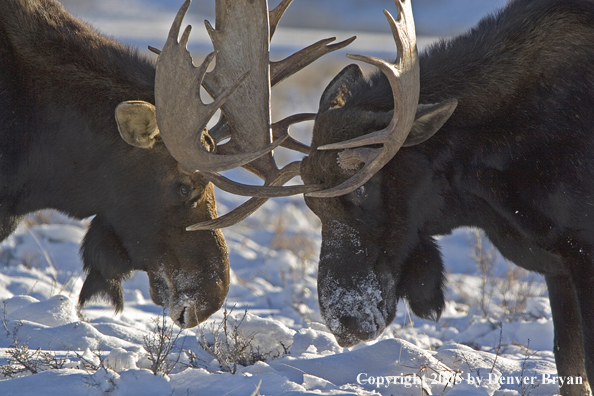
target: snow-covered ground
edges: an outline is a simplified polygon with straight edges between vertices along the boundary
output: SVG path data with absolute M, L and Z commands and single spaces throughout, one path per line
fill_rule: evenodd
M 221 310 L 198 328 L 181 331 L 167 319 L 161 335 L 175 343 L 168 357 L 171 364 L 154 376 L 149 353 L 163 327 L 162 309 L 150 301 L 146 274 L 139 272 L 124 284 L 126 303 L 124 311 L 116 316 L 106 304 L 97 303 L 77 312 L 76 299 L 82 285 L 79 246 L 87 225 L 51 211 L 35 215 L 0 245 L 0 301 L 4 302 L 0 316 L 0 364 L 5 375 L 0 381 L 0 395 L 216 395 L 367 395 L 422 395 L 421 387 L 429 394 L 464 395 L 549 395 L 556 393 L 552 321 L 543 279 L 519 271 L 496 255 L 484 239 L 479 252 L 474 231 L 462 230 L 440 239 L 449 275 L 448 296 L 445 312 L 438 322 L 419 320 L 401 302 L 396 320 L 378 340 L 346 349 L 339 347 L 322 322 L 317 305 L 316 266 L 320 239 L 318 222 L 299 197 L 271 201 L 248 220 L 224 231 L 229 248 L 233 276 L 225 310 Z M 236 198 L 219 192 L 221 212 L 237 204 Z M 36 375 L 25 369 L 15 358 L 27 361 Z M 229 340 L 225 342 L 224 322 Z
M 439 322 L 420 320 L 401 301 L 396 320 L 378 340 L 346 349 L 339 347 L 322 322 L 317 303 L 316 281 L 320 236 L 319 223 L 299 196 L 270 201 L 250 219 L 224 230 L 230 254 L 232 281 L 226 306 L 198 328 L 180 331 L 150 299 L 146 274 L 139 272 L 124 284 L 126 303 L 124 311 L 114 316 L 112 308 L 99 302 L 77 311 L 76 303 L 82 283 L 79 248 L 88 224 L 48 211 L 31 216 L 0 247 L 0 395 L 126 395 L 133 396 L 170 395 L 423 395 L 551 395 L 557 392 L 553 351 L 553 326 L 543 278 L 521 271 L 496 255 L 486 240 L 480 239 L 473 230 L 460 230 L 439 240 L 448 270 L 447 306 Z M 143 35 L 139 21 L 160 21 L 166 31 L 174 11 L 171 6 L 155 17 L 143 12 L 166 3 L 154 0 L 141 9 L 136 0 L 65 3 L 84 15 L 85 3 L 91 13 L 86 18 L 108 33 L 142 47 L 161 27 L 150 25 Z M 321 91 L 330 77 L 316 81 L 304 76 L 301 82 L 284 88 L 275 101 L 285 107 L 278 112 L 314 111 Z M 237 198 L 217 190 L 219 213 L 224 213 L 241 201 Z M 467 5 L 457 11 L 466 17 L 472 5 L 489 2 L 445 1 L 446 6 Z M 170 347 L 166 362 L 156 365 L 156 343 Z M 314 38 L 299 36 L 305 44 L 329 35 L 318 31 Z M 388 0 L 371 2 L 379 9 L 394 7 Z M 105 14 L 117 10 L 122 19 L 115 22 Z M 127 13 L 116 7 L 126 3 L 134 5 Z M 419 12 L 424 7 L 440 2 L 419 1 Z M 346 1 L 352 12 L 360 1 Z M 373 31 L 371 42 L 384 40 Z M 324 71 L 333 75 L 337 70 L 327 67 Z M 286 37 L 297 36 L 288 29 Z

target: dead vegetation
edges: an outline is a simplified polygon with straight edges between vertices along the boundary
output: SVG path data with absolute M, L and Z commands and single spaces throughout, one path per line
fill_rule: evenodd
M 250 366 L 259 361 L 265 361 L 269 359 L 275 359 L 283 356 L 279 354 L 269 353 L 262 353 L 257 346 L 253 345 L 255 333 L 249 334 L 245 334 L 240 328 L 247 315 L 248 309 L 245 310 L 240 320 L 231 320 L 235 306 L 228 311 L 225 305 L 223 313 L 223 318 L 219 323 L 212 322 L 208 326 L 200 326 L 198 335 L 200 346 L 217 360 L 222 371 L 236 374 L 239 366 L 245 367 Z M 284 350 L 285 355 L 290 347 L 281 344 Z
M 544 283 L 539 281 L 537 275 L 517 266 L 505 259 L 505 270 L 496 267 L 503 259 L 495 248 L 486 242 L 486 238 L 481 230 L 473 229 L 469 231 L 470 256 L 476 263 L 478 270 L 478 292 L 464 282 L 452 284 L 453 289 L 457 292 L 459 297 L 458 302 L 468 305 L 471 311 L 475 309 L 485 318 L 492 318 L 496 320 L 505 319 L 511 321 L 515 320 L 525 315 L 526 304 L 529 298 L 545 296 L 547 291 Z
M 6 350 L 6 363 L 0 366 L 0 374 L 7 378 L 13 378 L 49 370 L 58 370 L 67 367 L 82 370 L 91 375 L 102 369 L 105 373 L 118 371 L 108 363 L 109 357 L 102 356 L 101 351 L 87 351 L 83 354 L 69 351 L 64 356 L 60 356 L 49 348 L 45 351 L 40 347 L 33 349 L 26 343 L 21 343 L 18 338 L 19 321 L 10 332 L 5 314 L 3 324 L 8 334 L 12 333 L 14 340 L 11 347 Z M 281 354 L 263 353 L 253 343 L 255 334 L 245 334 L 240 328 L 247 314 L 247 308 L 239 320 L 232 320 L 233 308 L 229 310 L 225 307 L 221 322 L 212 322 L 207 326 L 200 327 L 197 335 L 199 344 L 202 348 L 218 361 L 221 371 L 236 374 L 239 366 L 247 367 L 259 361 L 281 357 Z M 151 332 L 144 336 L 143 344 L 146 359 L 150 362 L 148 368 L 155 375 L 168 375 L 177 370 L 181 370 L 187 367 L 208 368 L 209 362 L 201 361 L 195 352 L 184 348 L 178 341 L 182 330 L 169 323 L 167 317 L 165 313 L 152 320 L 153 326 Z M 184 352 L 188 358 L 188 363 L 179 362 Z M 288 347 L 283 346 L 284 354 L 288 353 Z
M 40 347 L 34 350 L 29 347 L 28 343 L 20 343 L 17 337 L 18 327 L 17 325 L 13 331 L 14 339 L 12 346 L 5 352 L 8 356 L 6 364 L 0 366 L 0 374 L 8 378 L 14 378 L 22 375 L 26 373 L 32 374 L 36 374 L 43 371 L 52 370 L 58 370 L 63 368 L 70 360 L 67 353 L 65 357 L 60 357 L 54 352 L 49 347 L 47 351 L 43 351 Z
M 307 232 L 301 231 L 294 233 L 289 232 L 286 223 L 284 216 L 278 214 L 272 221 L 274 232 L 269 248 L 272 250 L 280 249 L 292 252 L 299 260 L 302 265 L 300 276 L 305 278 L 307 267 L 312 264 L 312 260 L 315 259 L 318 253 L 313 239 Z
M 151 363 L 149 368 L 154 375 L 163 374 L 170 374 L 179 360 L 179 353 L 176 359 L 170 359 L 170 355 L 176 347 L 176 343 L 181 333 L 181 328 L 175 333 L 174 326 L 167 323 L 167 319 L 164 311 L 161 316 L 153 319 L 153 331 L 143 337 L 143 346 L 148 355 L 148 359 Z

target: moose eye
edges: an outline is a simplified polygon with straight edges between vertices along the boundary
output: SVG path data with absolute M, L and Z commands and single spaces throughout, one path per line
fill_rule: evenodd
M 179 189 L 179 192 L 181 196 L 185 198 L 189 198 L 191 196 L 192 192 L 192 187 L 187 185 L 181 185 Z
M 349 194 L 347 199 L 347 200 L 356 205 L 359 206 L 365 202 L 366 201 L 369 194 L 365 186 L 360 186 Z

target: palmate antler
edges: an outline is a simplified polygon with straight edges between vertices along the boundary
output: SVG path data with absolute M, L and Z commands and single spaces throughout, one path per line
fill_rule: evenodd
M 198 69 L 194 66 L 190 54 L 186 49 L 191 27 L 186 28 L 179 42 L 178 40 L 181 24 L 191 2 L 187 0 L 181 8 L 176 17 L 171 28 L 165 45 L 158 58 L 155 82 L 155 97 L 157 113 L 157 121 L 162 139 L 172 156 L 187 170 L 199 169 L 210 170 L 230 169 L 247 163 L 267 153 L 267 148 L 258 152 L 229 156 L 219 156 L 208 151 L 202 142 L 201 136 L 207 124 L 215 113 L 246 78 L 247 72 L 240 76 L 215 98 L 211 104 L 205 106 L 200 97 L 200 88 L 208 67 L 215 56 L 215 52 L 209 54 Z
M 172 154 L 186 170 L 199 172 L 207 179 L 225 191 L 253 198 L 230 213 L 215 220 L 190 226 L 188 230 L 209 229 L 227 227 L 247 217 L 269 198 L 303 193 L 315 197 L 333 197 L 347 194 L 365 183 L 391 159 L 401 147 L 420 143 L 437 131 L 455 109 L 457 101 L 451 100 L 433 105 L 419 105 L 420 77 L 415 30 L 410 0 L 394 0 L 399 12 L 398 22 L 385 10 L 399 52 L 394 64 L 375 58 L 359 55 L 347 55 L 353 59 L 376 65 L 387 77 L 392 89 L 395 105 L 390 124 L 385 129 L 343 142 L 321 146 L 317 150 L 338 150 L 338 164 L 345 169 L 352 169 L 364 162 L 363 168 L 352 177 L 338 186 L 325 190 L 318 185 L 282 186 L 291 178 L 299 175 L 299 163 L 291 163 L 281 170 L 277 167 L 271 151 L 280 145 L 308 154 L 309 148 L 288 136 L 288 127 L 294 123 L 314 119 L 314 114 L 297 114 L 275 124 L 270 123 L 270 88 L 325 54 L 348 45 L 354 38 L 332 45 L 333 39 L 322 40 L 279 62 L 269 62 L 269 43 L 280 19 L 292 0 L 285 0 L 269 14 L 266 0 L 217 0 L 216 28 L 206 23 L 216 52 L 208 56 L 200 67 L 194 67 L 186 48 L 189 32 L 187 28 L 178 43 L 181 22 L 190 4 L 187 0 L 175 19 L 166 45 L 158 60 L 156 89 L 157 117 L 163 139 Z M 216 172 L 242 166 L 265 180 L 264 186 L 249 186 L 234 182 Z M 206 150 L 204 143 L 206 132 L 203 128 L 219 106 L 224 116 L 209 133 L 217 144 L 229 137 L 229 142 L 218 146 L 215 154 Z M 416 119 L 431 119 L 430 127 L 420 132 L 410 133 Z M 205 106 L 197 94 L 201 83 L 214 99 L 213 103 Z M 213 72 L 205 72 L 215 53 L 218 60 Z M 381 143 L 381 148 L 367 147 Z
M 263 179 L 266 186 L 259 186 L 265 191 L 273 189 L 276 195 L 292 195 L 319 190 L 320 186 L 271 187 L 281 185 L 299 174 L 295 165 L 290 165 L 281 170 L 277 166 L 270 152 L 280 145 L 306 153 L 310 148 L 287 136 L 290 124 L 314 119 L 315 114 L 297 114 L 272 125 L 270 118 L 270 93 L 271 87 L 326 54 L 350 44 L 355 38 L 331 45 L 335 38 L 320 41 L 279 62 L 269 62 L 269 43 L 284 12 L 293 0 L 285 0 L 269 14 L 267 0 L 217 0 L 215 28 L 205 22 L 215 50 L 204 61 L 200 67 L 194 67 L 187 45 L 191 27 L 187 27 L 178 41 L 181 24 L 191 2 L 187 0 L 176 16 L 165 45 L 158 57 L 155 90 L 157 121 L 162 139 L 172 156 L 188 171 L 199 171 L 207 178 L 218 184 L 217 172 L 243 166 Z M 264 203 L 266 199 L 252 199 L 232 213 L 207 224 L 188 227 L 189 230 L 229 226 L 246 217 Z M 229 142 L 217 146 L 215 154 L 203 145 L 204 128 L 219 107 L 225 117 L 209 132 L 216 144 L 229 137 Z M 198 94 L 201 84 L 215 100 L 206 106 Z M 216 55 L 216 65 L 211 72 L 205 72 Z
M 372 57 L 360 55 L 346 55 L 352 59 L 362 61 L 377 66 L 387 77 L 392 88 L 394 100 L 394 111 L 391 122 L 385 129 L 347 141 L 318 147 L 318 150 L 343 150 L 338 155 L 340 166 L 349 167 L 352 162 L 365 163 L 364 167 L 355 175 L 340 185 L 326 190 L 308 191 L 306 195 L 316 197 L 331 197 L 343 195 L 353 191 L 367 181 L 388 162 L 405 143 L 415 120 L 420 90 L 420 75 L 416 42 L 415 27 L 410 0 L 394 0 L 400 14 L 397 22 L 388 11 L 384 11 L 391 28 L 397 47 L 397 57 L 394 64 Z M 206 177 L 220 188 L 231 193 L 256 197 L 279 197 L 298 193 L 297 185 L 292 191 L 284 187 L 266 187 L 248 186 L 233 182 L 216 173 L 207 173 Z M 363 147 L 382 143 L 383 147 L 378 149 Z

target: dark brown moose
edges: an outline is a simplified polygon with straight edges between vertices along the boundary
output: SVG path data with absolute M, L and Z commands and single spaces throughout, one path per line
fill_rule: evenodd
M 168 308 L 171 318 L 182 327 L 192 327 L 220 308 L 229 288 L 228 252 L 221 230 L 186 231 L 193 223 L 217 221 L 213 186 L 194 169 L 212 170 L 243 165 L 257 171 L 263 166 L 271 167 L 272 157 L 266 153 L 281 142 L 291 148 L 299 145 L 287 136 L 289 124 L 314 117 L 299 114 L 270 127 L 270 85 L 268 49 L 270 38 L 290 1 L 285 0 L 269 14 L 267 1 L 217 0 L 216 29 L 207 25 L 218 55 L 215 71 L 204 74 L 215 53 L 209 55 L 200 68 L 194 67 L 186 47 L 189 27 L 178 44 L 179 27 L 191 1 L 183 4 L 156 65 L 131 49 L 102 35 L 67 12 L 61 4 L 53 0 L 0 0 L 0 241 L 8 236 L 26 213 L 45 208 L 54 208 L 77 218 L 94 216 L 81 249 L 86 277 L 79 300 L 82 305 L 97 295 L 108 299 L 120 312 L 124 303 L 121 281 L 137 269 L 148 272 L 152 301 Z M 330 46 L 331 38 L 315 44 L 285 60 L 271 64 L 272 86 L 325 54 L 351 41 Z M 212 136 L 203 128 L 222 103 L 224 117 Z M 215 143 L 239 129 L 253 133 L 252 139 L 231 139 L 230 143 L 217 148 Z M 200 100 L 198 88 L 202 80 L 215 101 L 205 107 Z M 257 199 L 247 204 L 252 211 L 265 200 Z M 280 173 L 271 183 L 285 182 L 285 171 Z M 275 132 L 278 140 L 272 145 L 271 131 Z M 237 106 L 248 101 L 252 106 Z
M 350 58 L 374 64 L 382 71 L 365 79 L 357 65 L 347 66 L 328 86 L 322 96 L 314 127 L 311 152 L 302 162 L 300 174 L 307 186 L 327 189 L 306 194 L 306 203 L 322 220 L 322 237 L 318 281 L 319 304 L 326 323 L 343 347 L 376 338 L 394 318 L 397 300 L 404 298 L 418 317 L 438 319 L 444 306 L 444 266 L 433 236 L 447 234 L 459 226 L 481 227 L 503 256 L 522 267 L 546 276 L 555 329 L 555 357 L 560 377 L 582 377 L 585 384 L 561 386 L 562 395 L 591 394 L 587 379 L 594 380 L 594 200 L 594 67 L 594 2 L 586 0 L 516 0 L 463 35 L 436 43 L 418 57 L 410 0 L 394 0 L 399 10 L 398 22 L 388 15 L 399 53 L 394 64 L 358 55 Z M 215 174 L 204 174 L 222 188 L 259 197 L 283 195 L 283 190 L 241 187 Z
M 1 0 L 0 9 L 0 239 L 8 237 L 24 214 L 43 208 L 54 208 L 77 218 L 93 217 L 81 249 L 86 276 L 79 303 L 84 304 L 95 296 L 106 297 L 120 312 L 124 303 L 121 281 L 135 270 L 145 270 L 149 275 L 151 296 L 155 303 L 168 307 L 172 318 L 181 326 L 192 326 L 205 319 L 220 307 L 228 291 L 229 279 L 228 254 L 223 234 L 218 230 L 189 233 L 183 227 L 197 221 L 214 219 L 216 212 L 212 185 L 199 176 L 182 172 L 163 144 L 153 139 L 152 149 L 141 149 L 128 144 L 120 137 L 114 114 L 117 105 L 124 100 L 139 99 L 154 102 L 155 65 L 127 47 L 98 33 L 86 24 L 69 14 L 60 3 L 50 0 Z

